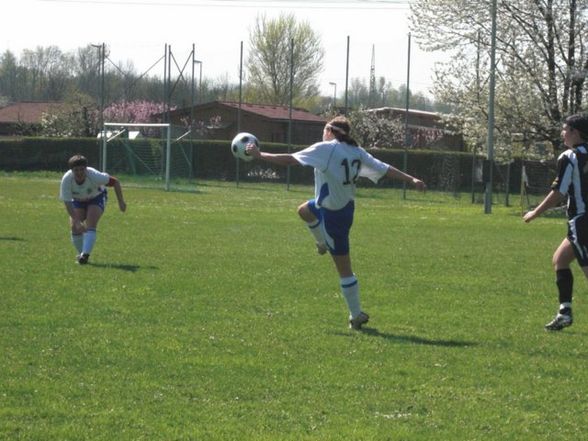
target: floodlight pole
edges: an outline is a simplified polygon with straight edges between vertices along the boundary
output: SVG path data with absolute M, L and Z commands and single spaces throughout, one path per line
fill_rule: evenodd
M 194 64 L 199 64 L 199 74 L 198 93 L 198 101 L 197 99 L 198 104 L 202 104 L 202 68 L 203 62 L 199 60 L 194 60 Z
M 410 68 L 411 60 L 410 62 L 411 54 L 411 34 L 410 31 L 408 35 L 407 64 L 407 72 L 406 93 L 405 116 L 405 128 L 403 160 L 403 170 L 406 174 L 407 171 L 408 153 L 407 149 L 409 144 L 409 129 L 408 124 L 409 116 L 410 94 Z M 406 192 L 407 186 L 406 182 L 403 182 L 403 199 L 406 200 Z
M 240 43 L 240 54 L 239 77 L 239 102 L 237 110 L 237 133 L 241 133 L 241 117 L 242 99 L 243 77 L 243 40 Z M 240 165 L 240 161 L 237 157 L 235 158 L 236 164 L 236 186 L 239 187 Z
M 290 44 L 290 67 L 289 90 L 289 107 L 288 130 L 288 154 L 292 153 L 291 152 L 292 136 L 292 120 L 293 98 L 293 92 L 294 70 L 294 40 L 292 37 Z M 287 167 L 287 190 L 290 190 L 291 172 L 291 167 L 289 164 Z
M 485 192 L 485 214 L 490 214 L 492 210 L 492 191 L 493 177 L 494 155 L 494 109 L 495 87 L 495 63 L 496 41 L 496 30 L 497 0 L 492 0 L 491 9 L 492 24 L 491 39 L 490 75 L 489 88 L 488 115 L 487 149 L 488 149 L 488 171 Z
M 346 65 L 346 69 L 345 90 L 345 96 L 344 111 L 344 115 L 347 115 L 348 109 L 348 92 L 349 70 L 349 65 L 350 43 L 350 38 L 351 37 L 347 36 L 347 44 Z
M 194 146 L 193 142 L 194 128 L 194 118 L 195 96 L 195 87 L 194 83 L 195 71 L 194 66 L 196 61 L 195 58 L 195 45 L 193 42 L 192 47 L 192 51 L 191 80 L 191 95 L 190 118 L 190 125 L 189 129 L 190 139 L 189 137 L 190 145 L 190 175 L 189 173 L 190 180 L 195 174 L 194 169 L 195 164 L 194 157 Z
M 102 137 L 102 154 L 100 158 L 102 162 L 101 165 L 101 170 L 106 172 L 106 148 L 104 122 L 104 115 L 105 93 L 105 42 L 100 45 L 90 45 L 98 49 L 99 59 L 100 91 L 100 102 L 99 123 L 99 127 L 101 131 Z

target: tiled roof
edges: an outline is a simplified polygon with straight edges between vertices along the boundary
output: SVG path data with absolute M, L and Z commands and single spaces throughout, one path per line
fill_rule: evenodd
M 277 105 L 267 105 L 242 103 L 241 106 L 242 111 L 250 112 L 269 119 L 280 120 L 288 120 L 290 116 L 290 112 L 289 107 Z M 318 122 L 323 123 L 327 121 L 323 118 L 314 114 L 301 109 L 293 108 L 292 111 L 292 120 L 299 121 Z M 220 101 L 219 104 L 237 109 L 240 105 L 235 102 Z
M 7 106 L 0 108 L 0 123 L 16 123 L 20 122 L 34 124 L 40 123 L 42 114 L 49 112 L 57 107 L 61 107 L 63 105 L 55 102 L 20 102 L 8 104 Z

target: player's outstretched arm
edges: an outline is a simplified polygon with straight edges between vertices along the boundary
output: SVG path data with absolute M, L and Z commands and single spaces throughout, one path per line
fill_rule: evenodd
M 391 166 L 389 166 L 387 171 L 386 176 L 393 179 L 397 179 L 411 184 L 419 191 L 425 191 L 426 187 L 425 183 L 421 180 L 399 170 Z
M 262 160 L 279 165 L 285 166 L 292 165 L 299 165 L 299 163 L 292 155 L 288 154 L 273 154 L 260 151 L 258 146 L 253 143 L 249 143 L 246 147 L 246 153 L 256 159 Z
M 557 191 L 552 190 L 536 208 L 524 214 L 523 219 L 527 224 L 536 218 L 549 209 L 554 207 L 560 203 L 565 196 Z

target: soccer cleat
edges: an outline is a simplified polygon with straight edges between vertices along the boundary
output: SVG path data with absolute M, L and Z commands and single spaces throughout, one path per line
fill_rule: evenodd
M 354 318 L 355 319 L 350 318 L 349 323 L 349 328 L 355 330 L 361 330 L 362 326 L 362 325 L 366 324 L 369 320 L 369 316 L 368 314 L 364 312 L 360 312 L 358 316 Z
M 325 244 L 316 243 L 317 253 L 320 255 L 324 255 L 328 250 L 327 245 Z
M 563 329 L 563 328 L 571 326 L 573 322 L 573 318 L 571 313 L 571 311 L 569 315 L 563 314 L 558 313 L 552 321 L 545 325 L 545 329 L 549 331 L 558 331 Z
M 85 253 L 83 253 L 78 256 L 77 261 L 80 265 L 87 264 L 89 259 L 90 255 Z

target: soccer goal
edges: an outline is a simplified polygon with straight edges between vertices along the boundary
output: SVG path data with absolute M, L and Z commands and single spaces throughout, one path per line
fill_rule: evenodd
M 194 187 L 195 183 L 193 178 L 194 152 L 191 143 L 185 141 L 190 133 L 189 129 L 179 127 L 164 123 L 126 123 L 106 122 L 101 133 L 102 143 L 102 169 L 108 173 L 129 176 L 134 183 L 144 186 L 164 187 L 166 191 L 181 189 L 188 190 Z

